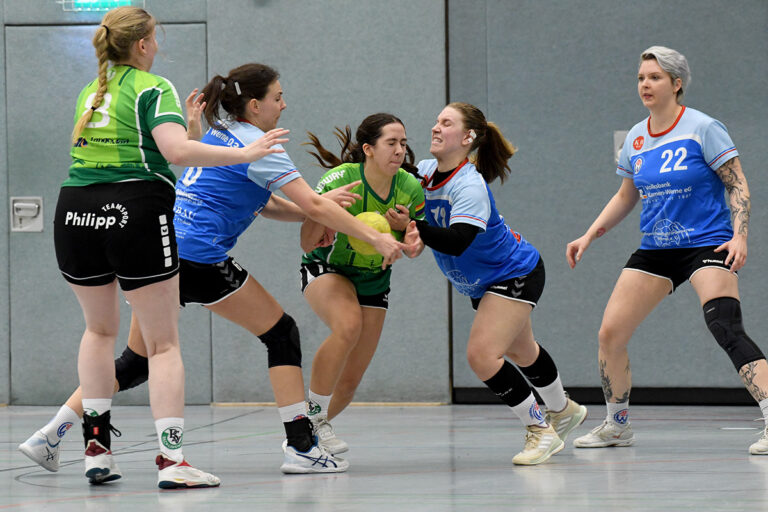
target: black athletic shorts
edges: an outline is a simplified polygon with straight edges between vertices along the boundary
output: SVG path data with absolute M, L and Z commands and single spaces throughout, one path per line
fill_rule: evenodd
M 531 305 L 535 308 L 543 292 L 545 281 L 545 270 L 542 258 L 540 257 L 535 267 L 529 274 L 522 276 L 513 278 L 493 284 L 487 288 L 484 294 L 493 294 L 513 300 L 527 303 Z M 477 310 L 482 298 L 471 298 L 473 310 Z
M 218 263 L 198 263 L 180 258 L 180 302 L 182 306 L 192 303 L 207 305 L 212 305 L 230 296 L 244 285 L 248 277 L 248 271 L 239 265 L 232 257 Z
M 648 250 L 639 249 L 631 255 L 624 268 L 668 279 L 673 285 L 672 292 L 681 284 L 692 277 L 697 271 L 703 268 L 721 268 L 729 271 L 731 266 L 724 263 L 728 255 L 727 250 L 717 253 L 713 251 L 719 246 L 709 246 L 690 248 Z
M 174 190 L 168 183 L 157 181 L 128 181 L 130 182 L 98 184 L 80 187 L 61 187 L 54 219 L 54 244 L 59 268 L 67 282 L 84 286 L 99 286 L 109 284 L 117 278 L 122 290 L 132 290 L 169 279 L 177 273 L 179 268 L 173 220 Z
M 312 262 L 310 263 L 302 263 L 300 270 L 301 286 L 302 294 L 310 282 L 316 278 L 325 274 L 338 274 L 350 280 L 355 288 L 358 300 L 359 306 L 388 310 L 388 296 L 390 289 L 388 285 L 390 280 L 391 268 L 384 272 L 378 273 L 361 272 L 357 275 L 352 272 L 341 272 L 333 266 L 318 262 Z M 368 294 L 364 294 L 368 290 L 380 288 L 382 285 L 387 286 L 385 290 Z

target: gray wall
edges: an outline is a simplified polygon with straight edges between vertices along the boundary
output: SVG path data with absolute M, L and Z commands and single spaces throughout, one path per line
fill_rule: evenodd
M 763 177 L 768 79 L 768 4 L 763 0 L 729 2 L 693 0 L 688 1 L 628 3 L 587 0 L 564 2 L 474 0 L 449 3 L 450 99 L 476 102 L 520 149 L 510 162 L 514 175 L 503 187 L 493 187 L 498 207 L 510 224 L 541 250 L 547 269 L 547 288 L 533 317 L 535 334 L 557 361 L 566 386 L 598 386 L 597 335 L 605 304 L 624 263 L 639 244 L 639 208 L 614 230 L 593 244 L 576 270 L 569 270 L 564 257 L 565 245 L 582 234 L 620 185 L 613 158 L 613 130 L 627 130 L 648 115 L 636 93 L 637 62 L 641 51 L 655 43 L 678 49 L 687 56 L 694 76 L 684 103 L 724 121 L 739 150 L 753 198 L 749 261 L 740 278 L 745 326 L 757 343 L 767 350 L 768 317 L 764 313 L 768 277 L 762 270 L 766 264 L 765 206 L 768 184 Z M 658 308 L 637 331 L 630 346 L 634 386 L 701 386 L 740 387 L 740 382 L 728 359 L 708 333 L 698 301 L 689 284 L 684 285 Z M 477 386 L 479 382 L 463 361 L 472 314 L 465 298 L 456 300 L 455 386 Z
M 429 131 L 449 89 L 451 99 L 474 102 L 520 147 L 512 162 L 514 177 L 503 187 L 493 187 L 504 218 L 540 249 L 547 265 L 548 285 L 533 321 L 536 334 L 557 360 L 567 386 L 599 386 L 596 368 L 596 335 L 603 308 L 622 265 L 637 243 L 637 212 L 593 246 L 577 269 L 570 272 L 563 259 L 565 244 L 582 233 L 620 184 L 613 170 L 613 130 L 626 130 L 647 115 L 634 92 L 637 54 L 650 44 L 666 44 L 687 54 L 695 77 L 685 102 L 725 122 L 740 151 L 754 199 L 749 262 L 742 275 L 745 322 L 756 341 L 762 345 L 768 319 L 761 313 L 767 278 L 757 270 L 765 265 L 765 181 L 758 174 L 766 155 L 764 144 L 768 63 L 768 5 L 763 0 L 650 2 L 635 6 L 606 0 L 552 1 L 334 0 L 326 3 L 303 0 L 146 0 L 147 8 L 165 24 L 165 39 L 153 70 L 173 80 L 182 96 L 214 75 L 251 60 L 277 66 L 288 105 L 280 124 L 292 130 L 287 150 L 311 185 L 323 174 L 300 147 L 309 129 L 330 145 L 333 126 L 355 125 L 369 113 L 388 110 L 403 118 L 418 158 L 428 158 Z M 96 71 L 89 39 L 99 15 L 65 13 L 51 0 L 1 0 L 5 36 L 0 42 L 2 109 L 14 130 L 1 126 L 0 195 L 44 195 L 46 230 L 38 234 L 8 233 L 8 203 L 0 212 L 0 252 L 10 255 L 0 273 L 0 315 L 10 319 L 7 329 L 0 329 L 0 402 L 52 405 L 64 399 L 77 382 L 75 356 L 83 324 L 76 301 L 55 268 L 51 222 L 57 191 L 68 165 L 67 146 L 75 94 Z M 428 252 L 416 260 L 396 262 L 388 318 L 378 352 L 356 398 L 362 401 L 449 401 L 450 391 L 446 284 Z M 630 348 L 636 386 L 739 386 L 739 381 L 702 323 L 700 308 L 687 284 L 659 308 L 639 330 Z M 182 310 L 181 327 L 189 403 L 273 400 L 266 375 L 265 349 L 251 335 L 195 306 Z M 313 353 L 328 332 L 303 301 L 298 286 L 298 226 L 258 220 L 232 252 L 300 324 L 307 377 Z M 472 315 L 466 299 L 454 296 L 454 384 L 467 388 L 481 385 L 465 363 L 464 351 Z M 118 403 L 146 403 L 146 389 L 119 394 Z M 446 70 L 445 5 L 448 9 L 449 66 Z
M 9 329 L 0 329 L 0 404 L 10 402 L 10 341 Z M 6 138 L 6 113 L 5 102 L 0 102 L 0 158 L 0 197 L 8 197 L 6 146 L 4 142 Z M 10 316 L 9 311 L 8 276 L 9 267 L 6 259 L 5 263 L 0 265 L 0 316 L 3 320 L 0 325 L 9 325 Z M 4 206 L 0 206 L 0 255 L 8 255 L 8 234 L 9 230 L 7 201 Z M 0 70 L 5 70 L 5 42 L 3 37 L 0 41 Z M 0 80 L 0 98 L 5 98 L 5 80 Z M 4 11 L 0 8 L 0 18 L 4 19 Z M 1 8 L 4 0 L 0 0 Z

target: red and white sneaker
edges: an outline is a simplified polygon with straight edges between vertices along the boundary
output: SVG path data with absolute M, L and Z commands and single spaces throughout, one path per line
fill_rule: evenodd
M 106 449 L 98 440 L 90 439 L 85 452 L 84 463 L 85 461 L 85 476 L 89 479 L 89 483 L 96 485 L 116 480 L 121 478 L 122 474 L 114 460 L 111 450 Z
M 197 469 L 189 465 L 185 460 L 178 462 L 168 458 L 162 454 L 158 454 L 155 461 L 158 467 L 158 487 L 164 489 L 216 487 L 220 485 L 220 479 L 213 475 Z

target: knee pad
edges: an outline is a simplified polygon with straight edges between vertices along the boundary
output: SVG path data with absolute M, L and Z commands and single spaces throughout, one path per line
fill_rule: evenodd
M 137 386 L 147 381 L 149 376 L 148 363 L 148 359 L 135 353 L 127 346 L 122 354 L 115 361 L 115 367 L 116 379 L 119 385 L 119 391 L 123 391 Z
M 301 367 L 302 353 L 301 355 L 300 338 L 298 328 L 293 318 L 285 312 L 278 322 L 268 331 L 258 338 L 266 345 L 268 352 L 268 367 L 271 368 L 277 366 L 294 366 Z
M 703 307 L 705 319 L 708 327 L 721 347 L 725 350 L 737 370 L 748 363 L 765 358 L 761 351 L 745 332 L 742 322 L 740 303 L 737 299 L 729 297 L 720 297 L 709 301 Z

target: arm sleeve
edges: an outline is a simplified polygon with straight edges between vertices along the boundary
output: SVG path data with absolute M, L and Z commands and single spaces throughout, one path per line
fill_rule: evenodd
M 468 248 L 475 238 L 481 229 L 477 226 L 461 222 L 456 222 L 452 224 L 447 228 L 433 226 L 424 220 L 416 220 L 416 224 L 421 238 L 425 245 L 439 252 L 453 256 L 459 256 Z

